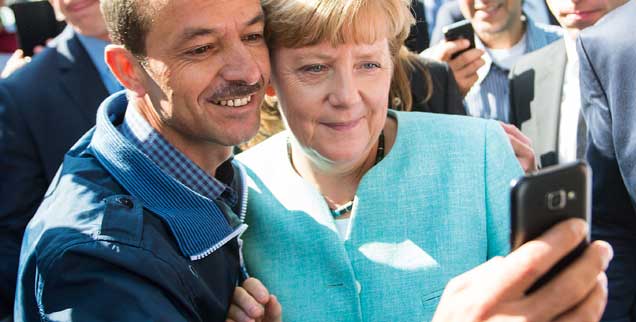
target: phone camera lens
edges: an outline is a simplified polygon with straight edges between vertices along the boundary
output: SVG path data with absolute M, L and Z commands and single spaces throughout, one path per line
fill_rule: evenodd
M 547 198 L 547 204 L 549 209 L 552 210 L 557 210 L 565 208 L 566 202 L 566 192 L 563 190 L 558 190 L 560 191 L 556 191 L 548 193 Z

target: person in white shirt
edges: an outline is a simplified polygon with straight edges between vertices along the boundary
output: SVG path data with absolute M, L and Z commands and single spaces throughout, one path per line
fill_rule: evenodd
M 464 104 L 468 115 L 511 123 L 511 119 L 509 99 L 508 74 L 511 67 L 522 55 L 541 48 L 561 38 L 562 34 L 558 27 L 545 25 L 537 23 L 526 15 L 522 14 L 522 0 L 458 0 L 461 11 L 464 17 L 470 21 L 475 32 L 476 48 L 462 53 L 454 57 L 453 54 L 467 48 L 469 44 L 468 40 L 443 41 L 423 52 L 423 56 L 447 62 L 453 71 L 461 92 L 465 97 Z
M 566 37 L 521 58 L 511 70 L 510 79 L 511 112 L 513 123 L 519 127 L 523 133 L 531 139 L 538 161 L 543 166 L 573 161 L 584 157 L 586 142 L 586 124 L 580 113 L 579 67 L 575 40 L 580 30 L 592 25 L 612 9 L 626 1 L 624 0 L 547 0 L 549 8 L 566 32 Z

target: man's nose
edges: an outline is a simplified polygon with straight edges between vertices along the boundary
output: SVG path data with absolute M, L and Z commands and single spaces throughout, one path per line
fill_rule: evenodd
M 242 81 L 248 84 L 254 84 L 260 81 L 262 77 L 260 68 L 257 61 L 258 57 L 241 42 L 241 43 L 234 45 L 225 52 L 224 59 L 224 65 L 221 71 L 221 76 L 227 81 Z

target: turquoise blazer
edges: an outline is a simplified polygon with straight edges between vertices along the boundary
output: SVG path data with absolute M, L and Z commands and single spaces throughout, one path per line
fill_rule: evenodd
M 285 321 L 424 321 L 431 320 L 445 285 L 452 278 L 498 255 L 505 255 L 509 249 L 509 183 L 523 173 L 504 132 L 496 122 L 474 118 L 423 113 L 390 112 L 390 116 L 397 119 L 398 127 L 396 142 L 388 155 L 364 175 L 358 189 L 352 212 L 351 224 L 344 240 L 339 235 L 326 203 L 318 191 L 293 170 L 286 149 L 287 132 L 280 133 L 237 157 L 247 166 L 249 192 L 247 222 L 249 228 L 243 236 L 244 259 L 249 272 L 264 283 L 281 301 Z

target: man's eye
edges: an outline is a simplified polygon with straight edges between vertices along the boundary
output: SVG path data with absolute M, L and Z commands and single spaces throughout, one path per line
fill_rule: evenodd
M 188 51 L 187 53 L 191 55 L 200 55 L 204 54 L 210 50 L 212 46 L 210 45 L 206 45 L 204 46 L 200 46 Z
M 319 73 L 323 72 L 327 70 L 327 66 L 319 64 L 311 64 L 313 65 L 309 65 L 302 68 L 302 71 L 312 73 Z
M 250 34 L 244 37 L 244 40 L 250 42 L 258 42 L 264 39 L 263 35 L 259 33 L 254 33 L 256 34 Z

